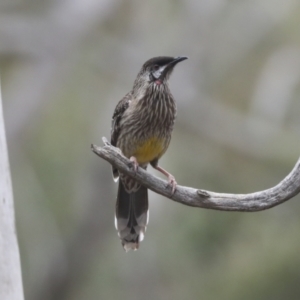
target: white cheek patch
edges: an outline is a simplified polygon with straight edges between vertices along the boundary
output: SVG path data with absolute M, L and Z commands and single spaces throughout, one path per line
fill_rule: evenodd
M 167 66 L 163 66 L 159 68 L 159 69 L 152 73 L 152 75 L 157 79 L 161 77 L 159 76 L 161 76 L 163 72 L 166 67 Z

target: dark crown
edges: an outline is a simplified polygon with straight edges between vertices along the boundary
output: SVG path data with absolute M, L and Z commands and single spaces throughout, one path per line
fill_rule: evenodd
M 152 66 L 155 65 L 163 66 L 168 64 L 174 60 L 176 58 L 172 57 L 164 56 L 158 56 L 160 57 L 155 57 L 150 59 L 144 63 L 143 68 L 143 69 L 147 69 Z

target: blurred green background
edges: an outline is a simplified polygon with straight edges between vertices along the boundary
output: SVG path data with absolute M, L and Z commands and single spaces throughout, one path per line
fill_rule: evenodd
M 124 0 L 0 0 L 0 64 L 6 126 L 15 199 L 17 229 L 19 239 L 26 299 L 34 300 L 129 299 L 174 299 L 275 300 L 300 298 L 300 259 L 299 255 L 300 197 L 267 211 L 252 214 L 220 212 L 182 206 L 153 193 L 150 194 L 150 221 L 146 235 L 139 251 L 125 254 L 114 227 L 114 209 L 117 187 L 112 180 L 110 165 L 89 151 L 91 142 L 102 146 L 101 136 L 110 136 L 111 117 L 116 103 L 129 91 L 142 64 L 149 58 L 159 55 L 186 55 L 190 59 L 178 66 L 171 79 L 171 89 L 178 103 L 178 115 L 171 145 L 161 164 L 175 176 L 179 184 L 220 192 L 245 193 L 266 189 L 278 183 L 292 168 L 300 154 L 300 2 L 296 0 L 227 1 L 223 0 L 152 1 Z

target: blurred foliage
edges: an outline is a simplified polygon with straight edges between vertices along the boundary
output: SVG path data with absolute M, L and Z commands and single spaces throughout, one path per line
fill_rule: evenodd
M 296 0 L 227 1 L 223 0 L 154 1 L 146 2 L 135 0 L 63 0 L 57 1 L 5 0 L 0 3 L 0 62 L 5 114 L 16 207 L 17 227 L 20 245 L 26 299 L 36 300 L 83 299 L 242 299 L 299 299 L 300 262 L 299 255 L 299 197 L 268 211 L 250 214 L 209 211 L 181 206 L 153 193 L 150 194 L 150 221 L 145 240 L 137 252 L 125 254 L 113 225 L 116 188 L 111 179 L 110 166 L 91 153 L 90 143 L 101 144 L 101 136 L 109 137 L 111 117 L 115 105 L 131 88 L 136 75 L 144 61 L 156 55 L 187 55 L 190 59 L 177 68 L 171 79 L 171 89 L 178 103 L 178 116 L 171 145 L 161 164 L 174 175 L 180 184 L 221 192 L 246 193 L 261 190 L 277 184 L 291 169 L 299 155 L 300 42 L 299 27 L 300 5 Z

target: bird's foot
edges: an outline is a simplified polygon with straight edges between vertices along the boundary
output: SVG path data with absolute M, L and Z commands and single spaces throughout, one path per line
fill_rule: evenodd
M 132 156 L 131 156 L 129 160 L 130 160 L 130 165 L 132 169 L 133 167 L 134 172 L 136 173 L 138 169 L 139 164 L 138 163 L 136 157 Z
M 172 189 L 171 192 L 171 196 L 175 193 L 176 189 L 177 183 L 174 176 L 167 171 L 161 167 L 157 165 L 153 167 L 155 168 L 155 169 L 159 171 L 166 176 L 167 176 L 168 180 L 168 185 L 170 185 Z
M 171 187 L 172 188 L 172 192 L 171 195 L 172 195 L 174 194 L 176 189 L 177 183 L 174 176 L 170 174 L 168 176 L 168 183 Z

